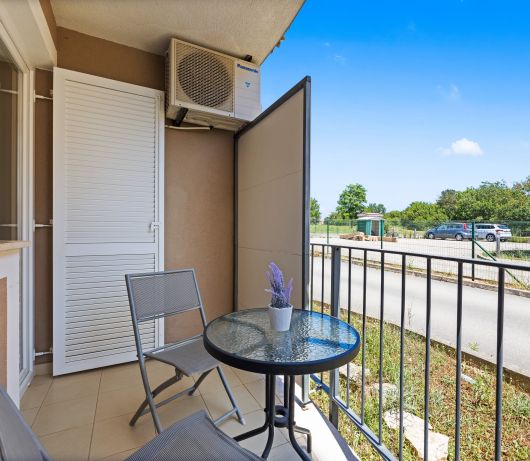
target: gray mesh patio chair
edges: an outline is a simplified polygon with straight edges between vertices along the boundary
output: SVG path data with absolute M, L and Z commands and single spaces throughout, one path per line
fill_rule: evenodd
M 130 456 L 126 461 L 213 461 L 236 460 L 263 461 L 260 457 L 241 447 L 232 439 L 219 430 L 208 417 L 204 411 L 200 411 L 175 423 L 154 438 L 144 446 Z M 4 389 L 0 387 L 0 460 L 5 461 L 51 461 L 51 459 Z
M 202 334 L 178 342 L 165 345 L 147 352 L 143 351 L 139 325 L 144 322 L 176 315 L 198 309 L 204 328 L 207 324 L 194 269 L 138 274 L 129 274 L 125 275 L 140 370 L 146 397 L 131 420 L 130 425 L 134 425 L 139 417 L 150 411 L 158 434 L 162 429 L 156 409 L 161 406 L 185 394 L 192 395 L 210 372 L 216 369 L 233 408 L 213 422 L 218 424 L 235 413 L 243 425 L 244 420 L 218 361 L 211 356 L 204 348 Z M 151 391 L 145 364 L 145 357 L 171 365 L 175 368 L 176 374 Z M 158 403 L 154 403 L 154 398 L 164 390 L 181 379 L 183 374 L 187 376 L 194 374 L 200 374 L 194 385 Z
M 48 461 L 51 459 L 37 438 L 23 418 L 21 414 L 7 393 L 4 388 L 0 387 L 0 459 L 6 461 L 23 461 L 27 460 L 38 461 Z

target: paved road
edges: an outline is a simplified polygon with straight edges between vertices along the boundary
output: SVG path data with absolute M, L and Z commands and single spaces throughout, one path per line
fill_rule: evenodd
M 463 286 L 463 311 L 462 342 L 463 350 L 495 362 L 496 357 L 497 293 L 498 292 Z M 530 377 L 530 298 L 506 294 L 505 299 L 504 344 L 504 362 L 506 367 Z M 431 338 L 453 345 L 456 343 L 456 306 L 457 284 L 432 280 L 432 317 Z M 426 279 L 421 277 L 407 276 L 406 285 L 406 328 L 425 335 L 425 321 Z M 384 316 L 385 320 L 399 325 L 401 300 L 401 274 L 387 271 L 385 275 L 385 305 Z M 379 319 L 380 297 L 380 272 L 376 269 L 367 269 L 367 315 Z M 361 266 L 352 265 L 352 311 L 362 313 L 362 284 L 363 270 Z M 340 306 L 347 309 L 348 264 L 345 261 L 341 266 L 341 281 Z M 314 266 L 314 301 L 320 301 L 321 293 L 321 265 L 319 260 Z M 325 292 L 324 301 L 330 303 L 330 276 L 331 262 L 326 258 L 324 269 L 325 278 L 324 285 Z

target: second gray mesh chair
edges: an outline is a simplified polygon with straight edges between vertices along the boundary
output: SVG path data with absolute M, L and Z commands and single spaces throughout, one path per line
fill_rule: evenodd
M 125 276 L 128 294 L 139 364 L 146 397 L 131 420 L 130 425 L 134 425 L 138 418 L 150 411 L 152 415 L 156 430 L 159 434 L 162 429 L 156 409 L 161 406 L 185 394 L 192 395 L 210 372 L 216 369 L 233 408 L 213 422 L 217 424 L 235 413 L 243 425 L 244 420 L 218 361 L 211 356 L 204 348 L 202 334 L 174 343 L 164 345 L 148 351 L 143 350 L 139 324 L 156 319 L 177 315 L 197 309 L 205 328 L 207 324 L 194 269 L 139 274 L 129 274 Z M 175 367 L 175 375 L 152 390 L 150 386 L 145 363 L 146 357 Z M 183 375 L 199 374 L 194 385 L 158 403 L 154 403 L 154 398 L 164 390 L 181 379 Z

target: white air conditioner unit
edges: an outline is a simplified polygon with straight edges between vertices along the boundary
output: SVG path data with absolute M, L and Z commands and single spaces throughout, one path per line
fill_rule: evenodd
M 247 122 L 254 119 L 261 111 L 260 96 L 260 68 L 252 63 L 181 41 L 177 39 L 171 39 L 166 62 L 166 116 L 171 119 L 202 125 L 232 130 L 237 130 Z

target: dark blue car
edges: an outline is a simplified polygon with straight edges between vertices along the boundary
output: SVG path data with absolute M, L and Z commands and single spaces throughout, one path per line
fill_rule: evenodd
M 471 228 L 468 224 L 464 223 L 447 223 L 438 226 L 434 228 L 428 230 L 425 234 L 426 238 L 433 239 L 437 238 L 444 239 L 450 238 L 460 241 L 464 239 L 471 239 L 472 235 Z

